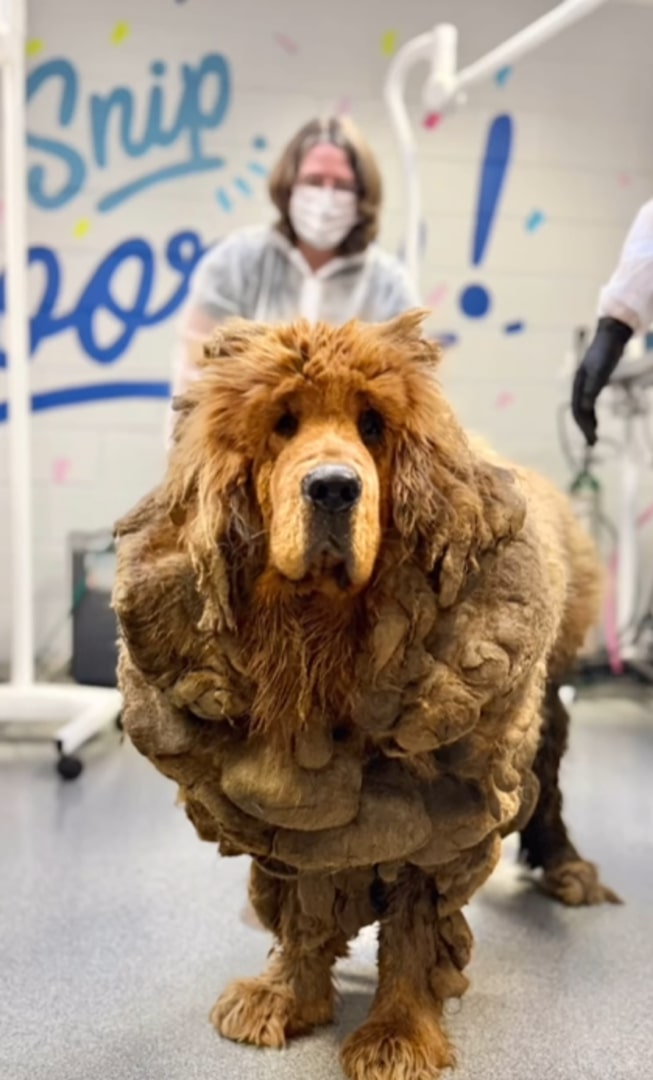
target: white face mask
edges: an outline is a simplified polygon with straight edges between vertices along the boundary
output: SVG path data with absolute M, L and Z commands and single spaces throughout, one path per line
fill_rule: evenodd
M 300 239 L 315 250 L 322 251 L 334 250 L 339 246 L 357 222 L 358 218 L 357 200 L 354 192 L 314 186 L 306 184 L 298 184 L 292 190 L 289 206 L 289 216 L 294 230 Z

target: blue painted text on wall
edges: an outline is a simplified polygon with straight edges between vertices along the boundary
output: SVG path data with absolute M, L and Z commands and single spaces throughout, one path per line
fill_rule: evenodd
M 53 210 L 69 204 L 83 188 L 92 170 L 114 170 L 123 154 L 129 159 L 139 159 L 151 151 L 169 147 L 175 149 L 175 160 L 155 170 L 150 170 L 102 195 L 97 204 L 99 212 L 107 212 L 154 185 L 189 175 L 218 170 L 226 163 L 222 157 L 206 153 L 203 134 L 219 127 L 226 117 L 231 101 L 231 72 L 227 59 L 219 53 L 209 53 L 196 65 L 183 63 L 178 70 L 175 87 L 169 85 L 167 68 L 163 61 L 155 61 L 150 65 L 151 82 L 142 101 L 138 103 L 135 91 L 126 86 L 118 85 L 105 94 L 93 94 L 84 99 L 78 69 L 67 59 L 51 59 L 39 65 L 29 74 L 27 86 L 28 102 L 45 93 L 54 97 L 54 123 L 64 132 L 79 120 L 83 109 L 88 111 L 90 147 L 86 156 L 70 141 L 28 131 L 28 146 L 42 158 L 28 169 L 28 186 L 31 199 L 41 209 Z
M 104 364 L 115 362 L 125 353 L 140 330 L 163 322 L 179 308 L 187 292 L 190 276 L 205 249 L 198 235 L 190 230 L 173 234 L 165 246 L 165 261 L 176 277 L 171 294 L 157 307 L 153 306 L 152 299 L 155 288 L 155 254 L 146 239 L 135 237 L 124 240 L 109 252 L 95 269 L 69 311 L 62 311 L 60 301 L 63 279 L 62 269 L 57 255 L 51 248 L 35 246 L 29 251 L 29 264 L 39 266 L 44 284 L 38 307 L 31 320 L 31 349 L 34 353 L 44 340 L 70 330 L 76 334 L 80 350 L 93 361 Z M 136 266 L 136 282 L 132 298 L 126 305 L 116 297 L 122 271 L 132 274 Z M 118 328 L 111 341 L 100 340 L 96 318 L 103 312 L 109 312 Z M 0 315 L 5 313 L 4 274 L 0 279 Z M 0 350 L 0 367 L 6 366 L 6 354 Z

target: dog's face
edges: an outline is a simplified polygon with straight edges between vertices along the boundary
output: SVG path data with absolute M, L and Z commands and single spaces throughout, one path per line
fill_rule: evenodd
M 318 586 L 332 578 L 343 587 L 364 585 L 370 578 L 381 543 L 381 483 L 379 468 L 388 452 L 384 443 L 385 425 L 382 412 L 350 387 L 341 387 L 340 402 L 330 401 L 326 388 L 308 385 L 282 402 L 281 411 L 270 438 L 271 457 L 257 477 L 257 493 L 268 524 L 270 564 L 283 576 L 297 582 L 309 576 Z
M 214 546 L 235 530 L 242 539 L 263 533 L 268 571 L 289 582 L 320 591 L 358 591 L 370 582 L 384 537 L 392 530 L 412 549 L 421 548 L 431 565 L 443 551 L 443 541 L 469 549 L 477 520 L 483 517 L 482 497 L 475 482 L 471 452 L 434 379 L 439 349 L 419 336 L 422 313 L 417 312 L 380 326 L 353 324 L 338 328 L 303 323 L 275 327 L 239 322 L 226 326 L 207 347 L 205 376 L 191 388 L 184 401 L 170 472 L 171 502 L 182 504 L 193 496 L 197 504 L 196 524 L 205 544 Z

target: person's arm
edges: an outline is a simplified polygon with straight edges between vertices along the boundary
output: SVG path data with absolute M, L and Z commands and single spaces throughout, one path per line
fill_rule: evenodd
M 374 299 L 375 312 L 373 317 L 379 321 L 389 320 L 406 311 L 420 306 L 420 300 L 417 289 L 413 284 L 403 265 L 399 260 L 385 256 L 378 266 L 376 273 L 376 286 L 377 294 Z
M 595 335 L 575 375 L 572 394 L 572 412 L 590 447 L 597 441 L 596 401 L 618 365 L 626 345 L 634 333 L 645 331 L 653 320 L 653 199 L 641 208 L 626 238 L 618 265 L 608 283 L 601 291 L 599 302 L 599 317 Z
M 198 362 L 202 358 L 204 344 L 215 327 L 227 318 L 244 314 L 243 304 L 244 288 L 242 261 L 242 245 L 239 241 L 238 233 L 208 250 L 198 264 L 191 279 L 188 297 L 177 326 L 171 381 L 172 399 L 183 394 L 194 380 L 199 377 Z M 170 402 L 166 419 L 166 438 L 168 449 L 171 444 L 177 416 Z

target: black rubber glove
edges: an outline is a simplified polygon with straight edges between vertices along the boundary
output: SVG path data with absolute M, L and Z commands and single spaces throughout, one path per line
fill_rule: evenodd
M 611 317 L 604 317 L 599 320 L 594 338 L 576 372 L 573 385 L 572 400 L 572 410 L 574 418 L 584 435 L 588 445 L 593 446 L 597 439 L 597 422 L 595 408 L 596 402 L 601 392 L 610 379 L 620 360 L 626 345 L 633 333 L 632 328 L 619 320 Z

